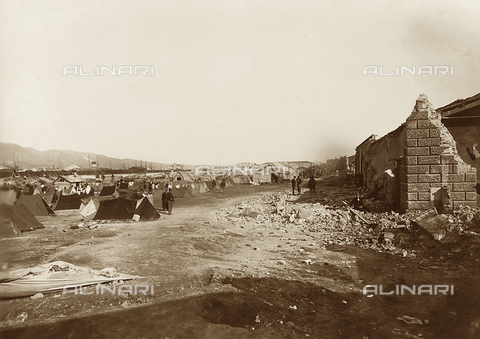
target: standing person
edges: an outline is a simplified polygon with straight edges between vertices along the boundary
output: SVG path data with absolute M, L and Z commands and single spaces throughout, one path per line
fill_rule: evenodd
M 310 178 L 308 185 L 309 190 L 310 188 L 311 195 L 316 195 L 316 182 L 313 176 L 313 174 Z
M 221 181 L 220 185 L 222 193 L 223 193 L 226 186 L 226 181 L 224 177 Z
M 167 194 L 166 192 L 167 207 L 169 216 L 170 215 L 172 215 L 172 211 L 174 200 L 174 198 L 173 193 L 172 193 L 170 188 L 169 187 Z
M 212 184 L 212 189 L 214 193 L 216 189 L 216 184 L 217 186 L 216 181 L 213 177 Z
M 296 183 L 297 181 L 297 189 L 299 194 L 301 194 L 301 186 L 302 180 L 300 176 L 300 174 L 297 178 Z
M 292 189 L 292 194 L 295 195 L 296 179 L 296 177 L 294 176 L 291 181 Z
M 167 197 L 166 197 L 168 190 L 166 187 L 164 191 L 162 194 L 162 210 L 165 211 L 167 210 Z

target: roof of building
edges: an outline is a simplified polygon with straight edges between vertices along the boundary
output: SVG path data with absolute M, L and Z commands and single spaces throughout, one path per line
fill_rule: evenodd
M 465 99 L 458 99 L 453 102 L 442 107 L 436 109 L 437 112 L 441 113 L 442 117 L 446 117 L 454 114 L 480 105 L 480 93 L 473 96 L 469 97 Z
M 70 175 L 62 175 L 60 176 L 53 182 L 64 181 L 71 183 L 82 183 L 86 181 L 87 180 L 82 177 L 77 175 L 78 176 Z
M 373 134 L 371 135 L 360 144 L 356 147 L 356 150 L 363 147 L 364 146 L 376 140 L 376 136 Z

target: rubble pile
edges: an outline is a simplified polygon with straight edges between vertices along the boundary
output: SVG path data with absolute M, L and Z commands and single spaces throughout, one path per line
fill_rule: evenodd
M 216 220 L 232 222 L 242 228 L 249 226 L 254 228 L 261 227 L 272 227 L 278 229 L 284 229 L 295 228 L 303 232 L 310 233 L 317 239 L 320 246 L 325 247 L 331 245 L 354 245 L 366 249 L 379 252 L 385 252 L 405 256 L 414 257 L 418 249 L 436 247 L 439 240 L 443 243 L 457 242 L 459 234 L 467 229 L 480 229 L 480 210 L 471 208 L 467 206 L 457 210 L 451 215 L 437 214 L 435 209 L 424 212 L 411 212 L 400 214 L 391 211 L 379 213 L 355 211 L 359 216 L 354 215 L 346 206 L 330 205 L 325 203 L 329 201 L 324 199 L 323 203 L 293 203 L 288 201 L 289 193 L 285 192 L 251 198 L 242 202 L 216 212 Z M 429 223 L 436 226 L 434 230 L 424 226 Z

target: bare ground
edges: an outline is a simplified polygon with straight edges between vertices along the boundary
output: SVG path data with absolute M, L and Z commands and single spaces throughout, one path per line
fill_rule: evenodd
M 247 223 L 241 225 L 215 219 L 215 211 L 256 195 L 285 191 L 289 185 L 238 186 L 227 188 L 224 193 L 207 193 L 191 198 L 177 199 L 172 216 L 162 214 L 162 219 L 152 222 L 118 222 L 104 223 L 97 229 L 69 229 L 81 221 L 78 216 L 57 216 L 40 218 L 47 228 L 2 241 L 2 247 L 7 248 L 10 268 L 22 268 L 59 260 L 100 270 L 106 267 L 114 267 L 120 272 L 140 276 L 134 283 L 154 285 L 154 295 L 80 295 L 53 293 L 39 299 L 24 298 L 0 301 L 0 338 L 101 338 L 110 337 L 133 338 L 298 338 L 479 338 L 480 332 L 479 251 L 468 251 L 465 247 L 447 252 L 426 252 L 413 258 L 368 251 L 358 247 L 321 244 L 318 235 L 292 226 L 277 227 Z M 368 297 L 361 292 L 365 284 L 379 284 L 389 287 L 399 284 L 411 285 L 446 284 L 455 286 L 455 295 L 378 296 Z M 316 199 L 334 198 L 349 191 L 320 185 Z M 405 315 L 420 319 L 422 324 L 408 324 L 396 318 Z M 297 201 L 308 202 L 312 199 L 307 192 Z M 292 203 L 300 197 L 292 196 Z

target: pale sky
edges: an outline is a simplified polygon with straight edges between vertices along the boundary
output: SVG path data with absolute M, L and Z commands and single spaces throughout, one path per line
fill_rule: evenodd
M 398 127 L 409 115 L 419 94 L 425 93 L 435 108 L 480 93 L 480 1 L 287 1 L 175 0 L 167 1 L 79 0 L 0 1 L 0 140 L 42 150 L 64 149 L 169 163 L 202 164 L 224 164 L 292 160 L 325 161 L 330 158 L 354 154 L 356 146 L 372 134 L 382 136 Z M 154 75 L 88 76 L 62 75 L 64 67 L 71 65 L 82 66 L 85 73 L 94 71 L 96 66 L 150 65 L 154 67 Z M 362 69 L 368 65 L 382 66 L 385 73 L 395 70 L 395 66 L 449 66 L 454 68 L 454 75 L 363 76 Z

